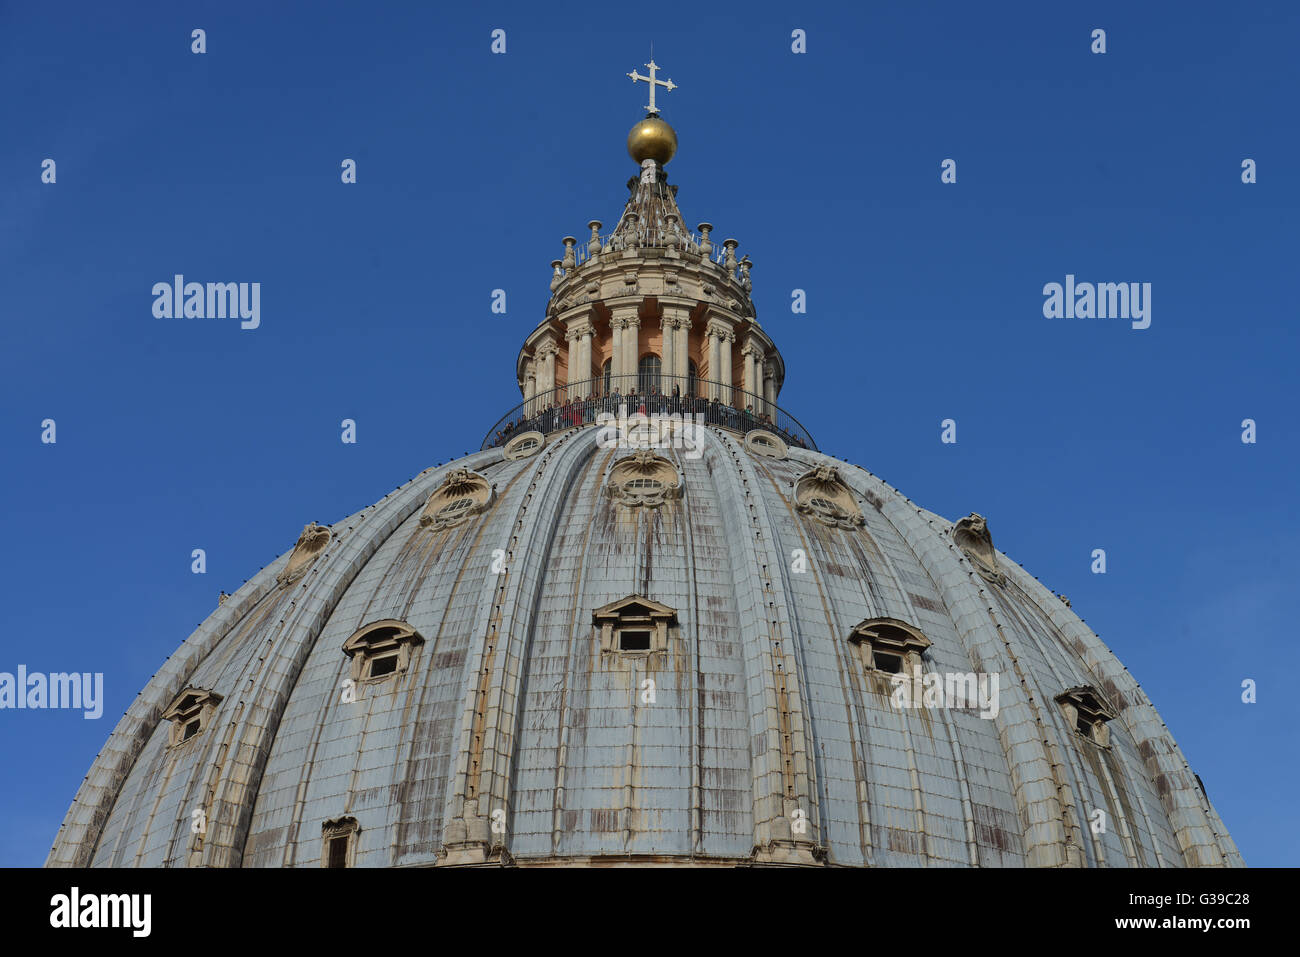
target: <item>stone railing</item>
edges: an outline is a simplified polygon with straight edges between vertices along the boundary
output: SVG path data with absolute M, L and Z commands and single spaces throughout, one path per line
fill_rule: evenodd
M 543 392 L 519 404 L 494 424 L 482 443 L 481 449 L 493 448 L 524 432 L 537 431 L 544 434 L 597 424 L 597 418 L 603 414 L 622 415 L 700 415 L 705 424 L 744 434 L 752 429 L 764 429 L 777 435 L 792 447 L 818 450 L 810 434 L 794 417 L 762 397 L 712 380 L 690 379 L 684 388 L 678 385 L 678 395 L 660 392 L 658 382 L 672 388 L 673 376 L 640 374 L 583 380 Z

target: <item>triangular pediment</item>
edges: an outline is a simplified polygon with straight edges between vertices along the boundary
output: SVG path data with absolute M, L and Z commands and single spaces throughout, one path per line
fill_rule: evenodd
M 593 612 L 593 622 L 605 619 L 635 617 L 676 619 L 676 611 L 668 606 L 643 596 L 631 595 L 600 607 Z

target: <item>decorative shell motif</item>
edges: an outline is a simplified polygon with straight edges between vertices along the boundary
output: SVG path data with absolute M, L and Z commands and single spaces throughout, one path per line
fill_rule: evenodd
M 443 482 L 430 496 L 421 515 L 420 526 L 435 531 L 456 526 L 472 516 L 485 511 L 493 502 L 496 490 L 483 475 L 465 468 L 458 468 L 449 472 Z
M 648 449 L 640 449 L 619 461 L 614 467 L 605 488 L 605 493 L 615 501 L 629 507 L 658 507 L 682 497 L 682 485 L 676 469 L 671 462 Z
M 984 517 L 976 513 L 971 513 L 968 517 L 960 519 L 954 526 L 951 534 L 953 542 L 963 551 L 977 572 L 988 581 L 1000 585 L 1005 584 L 1005 576 L 998 567 L 995 549 Z
M 828 526 L 852 529 L 865 524 L 865 519 L 853 494 L 833 467 L 819 466 L 804 474 L 795 482 L 795 508 L 799 513 L 808 515 Z
M 301 579 L 310 566 L 323 551 L 331 539 L 330 528 L 312 522 L 305 526 L 291 553 L 287 564 L 277 577 L 277 584 L 282 585 L 291 584 Z

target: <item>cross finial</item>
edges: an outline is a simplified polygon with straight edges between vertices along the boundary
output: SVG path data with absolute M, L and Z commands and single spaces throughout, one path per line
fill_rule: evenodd
M 658 79 L 656 75 L 658 68 L 652 57 L 651 61 L 645 65 L 649 72 L 649 76 L 644 76 L 634 71 L 627 74 L 634 82 L 640 81 L 648 82 L 650 89 L 649 103 L 647 108 L 648 114 L 657 114 L 659 111 L 655 104 L 656 86 L 663 86 L 667 92 L 677 88 L 670 78 L 666 81 Z

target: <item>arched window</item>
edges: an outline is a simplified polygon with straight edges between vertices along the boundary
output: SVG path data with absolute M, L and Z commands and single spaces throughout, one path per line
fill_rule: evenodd
M 606 360 L 603 366 L 602 372 L 603 380 L 603 386 L 602 390 L 605 395 L 609 394 L 611 390 L 611 383 L 612 365 L 611 360 Z
M 698 377 L 696 364 L 692 361 L 688 361 L 688 376 L 686 394 L 693 397 L 696 394 Z
M 862 621 L 850 631 L 849 641 L 857 647 L 861 661 L 866 670 L 882 672 L 888 674 L 911 674 L 922 667 L 922 657 L 931 644 L 930 640 L 910 624 L 891 618 L 877 618 Z
M 357 683 L 371 683 L 404 673 L 410 665 L 413 649 L 423 643 L 423 637 L 406 623 L 390 619 L 384 619 L 365 626 L 354 633 L 343 645 L 343 652 L 351 661 L 351 679 Z
M 643 394 L 649 393 L 653 389 L 661 389 L 660 377 L 661 369 L 661 361 L 659 357 L 654 355 L 648 355 L 641 358 L 638 365 L 638 391 Z

